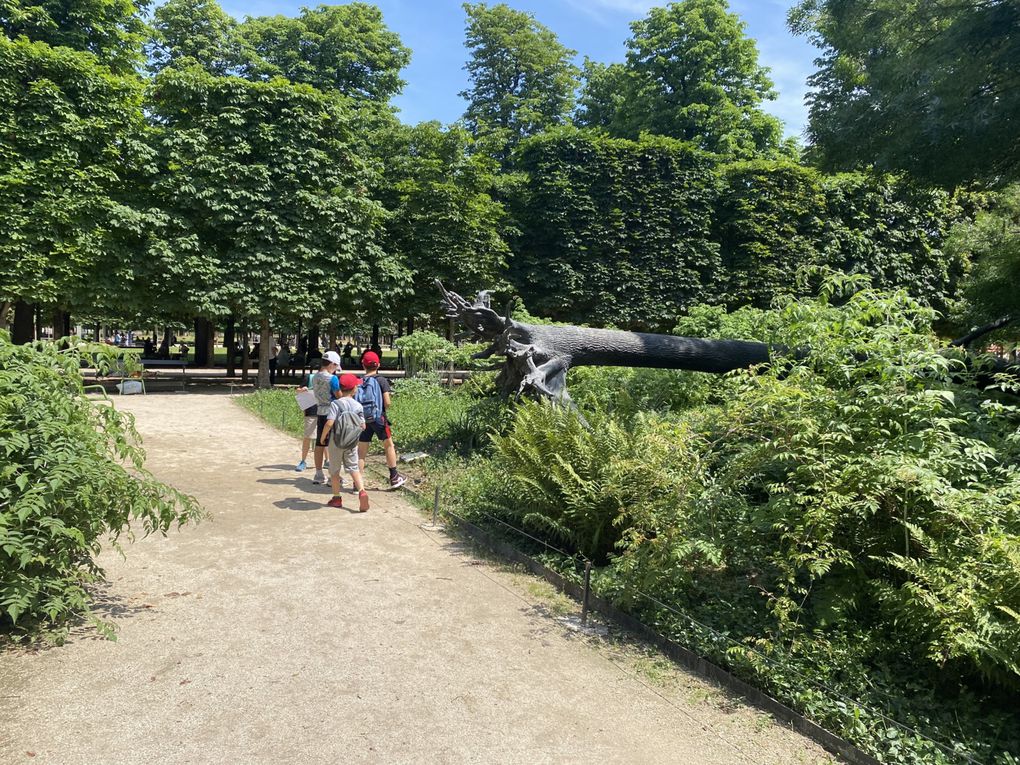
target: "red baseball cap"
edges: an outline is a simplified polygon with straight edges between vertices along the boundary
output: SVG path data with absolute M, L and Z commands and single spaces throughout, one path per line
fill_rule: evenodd
M 339 377 L 339 386 L 345 391 L 357 388 L 360 384 L 360 379 L 355 375 L 347 373 L 349 374 L 344 374 Z
M 375 366 L 380 366 L 380 357 L 373 351 L 366 351 L 362 357 L 362 363 L 364 367 Z

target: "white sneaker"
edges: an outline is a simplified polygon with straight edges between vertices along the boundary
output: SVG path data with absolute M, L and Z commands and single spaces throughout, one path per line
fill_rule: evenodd
M 313 478 L 313 484 L 326 484 L 326 477 L 323 471 L 316 471 L 316 472 Z

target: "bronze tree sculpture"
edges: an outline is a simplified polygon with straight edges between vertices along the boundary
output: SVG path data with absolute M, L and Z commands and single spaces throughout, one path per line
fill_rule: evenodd
M 571 326 L 551 326 L 520 323 L 511 318 L 512 300 L 502 316 L 489 307 L 484 293 L 472 303 L 438 282 L 447 316 L 457 320 L 469 328 L 475 337 L 491 344 L 475 358 L 506 357 L 496 384 L 505 395 L 535 394 L 556 400 L 569 401 L 566 385 L 566 373 L 571 367 L 588 365 L 662 368 L 722 373 L 769 362 L 769 347 L 765 343 L 736 340 L 719 340 Z

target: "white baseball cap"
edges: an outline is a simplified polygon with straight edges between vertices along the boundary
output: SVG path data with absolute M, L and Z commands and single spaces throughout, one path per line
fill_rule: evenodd
M 336 352 L 332 351 L 328 351 L 323 354 L 323 358 L 330 362 L 339 366 L 341 365 L 341 358 Z

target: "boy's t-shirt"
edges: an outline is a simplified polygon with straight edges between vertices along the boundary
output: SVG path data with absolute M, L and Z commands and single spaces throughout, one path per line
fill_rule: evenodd
M 332 373 L 321 370 L 311 376 L 311 385 L 309 386 L 315 394 L 317 405 L 317 413 L 320 417 L 329 414 L 331 403 L 335 400 L 334 393 L 339 391 L 339 379 Z

